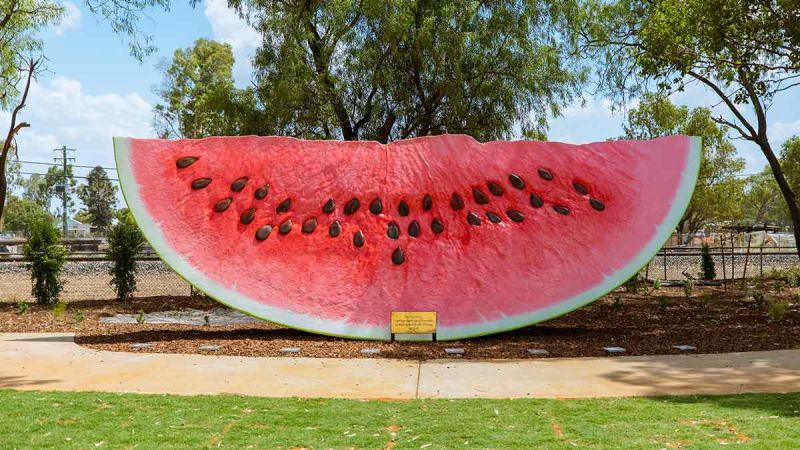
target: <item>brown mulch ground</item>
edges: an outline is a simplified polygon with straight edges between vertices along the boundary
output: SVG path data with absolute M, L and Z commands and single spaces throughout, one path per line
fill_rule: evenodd
M 57 317 L 52 309 L 32 304 L 26 312 L 20 313 L 14 303 L 0 303 L 0 332 L 76 332 L 78 344 L 100 350 L 172 353 L 207 353 L 244 356 L 282 356 L 280 349 L 286 347 L 301 347 L 300 356 L 323 357 L 376 357 L 359 353 L 362 348 L 380 348 L 378 357 L 422 360 L 446 357 L 444 348 L 461 347 L 465 350 L 463 358 L 528 358 L 528 348 L 548 349 L 550 357 L 604 356 L 603 346 L 619 346 L 625 348 L 628 355 L 641 355 L 678 353 L 671 345 L 687 344 L 696 346 L 699 353 L 712 353 L 800 348 L 800 303 L 795 303 L 793 289 L 777 293 L 770 288 L 764 289 L 768 299 L 784 298 L 790 301 L 789 310 L 780 322 L 769 322 L 766 307 L 758 308 L 745 291 L 730 289 L 724 292 L 722 287 L 696 287 L 692 298 L 686 299 L 681 288 L 664 287 L 648 296 L 628 293 L 621 289 L 588 306 L 556 319 L 516 331 L 471 340 L 434 343 L 396 343 L 348 340 L 314 335 L 267 323 L 254 325 L 202 326 L 140 324 L 113 325 L 99 323 L 99 317 L 121 313 L 134 314 L 140 310 L 147 312 L 193 308 L 206 310 L 221 306 L 212 300 L 186 297 L 150 297 L 123 304 L 112 301 L 71 301 L 65 312 Z M 205 344 L 222 345 L 219 351 L 203 352 L 197 348 Z M 129 344 L 151 342 L 153 347 L 134 351 Z M 614 307 L 614 297 L 620 297 L 622 306 Z

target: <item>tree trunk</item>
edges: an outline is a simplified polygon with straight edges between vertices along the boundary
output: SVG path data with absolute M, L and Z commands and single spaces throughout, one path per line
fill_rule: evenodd
M 800 259 L 800 207 L 797 202 L 795 193 L 792 190 L 785 178 L 780 164 L 771 147 L 767 139 L 761 139 L 758 143 L 762 151 L 765 155 L 768 161 L 774 177 L 788 206 L 790 212 L 795 240 L 795 246 L 798 252 L 798 256 Z
M 3 228 L 4 218 L 4 209 L 6 201 L 7 182 L 6 177 L 6 159 L 5 155 L 0 155 L 0 232 Z

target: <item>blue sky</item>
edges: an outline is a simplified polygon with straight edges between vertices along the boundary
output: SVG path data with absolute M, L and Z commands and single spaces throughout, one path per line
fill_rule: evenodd
M 259 43 L 259 36 L 226 7 L 225 0 L 205 0 L 192 9 L 187 3 L 176 2 L 170 11 L 152 11 L 144 21 L 144 26 L 154 37 L 158 51 L 140 63 L 129 55 L 127 44 L 106 25 L 77 3 L 65 3 L 67 15 L 60 25 L 46 29 L 42 34 L 49 72 L 40 77 L 33 90 L 22 119 L 32 123 L 32 128 L 24 130 L 18 139 L 21 159 L 51 162 L 53 148 L 66 145 L 77 149 L 78 164 L 114 166 L 111 139 L 113 135 L 148 137 L 153 136 L 151 108 L 158 100 L 151 90 L 161 79 L 156 66 L 160 60 L 168 59 L 175 49 L 189 46 L 199 37 L 211 38 L 231 44 L 238 61 L 234 71 L 239 84 L 248 83 L 250 74 L 249 60 Z M 577 103 L 566 109 L 564 116 L 553 120 L 548 135 L 551 140 L 579 143 L 603 140 L 621 134 L 621 116 L 612 114 L 608 103 L 602 99 L 589 97 L 583 106 Z M 777 146 L 794 134 L 800 134 L 800 114 L 796 106 L 800 100 L 800 88 L 782 94 L 770 110 L 770 137 Z M 698 87 L 694 87 L 672 97 L 674 102 L 692 107 L 716 105 L 714 95 Z M 740 153 L 746 160 L 748 173 L 756 172 L 764 166 L 765 160 L 756 147 L 746 142 L 735 142 Z M 42 166 L 25 165 L 23 171 L 42 172 Z M 7 114 L 0 112 L 0 119 L 6 122 Z M 75 171 L 82 175 L 87 169 Z M 717 112 L 726 113 L 721 107 Z

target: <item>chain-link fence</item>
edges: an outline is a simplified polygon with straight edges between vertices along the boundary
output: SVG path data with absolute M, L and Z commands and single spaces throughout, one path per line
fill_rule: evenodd
M 793 247 L 767 248 L 717 248 L 711 249 L 718 280 L 766 275 L 775 270 L 783 270 L 800 265 L 797 253 Z M 65 301 L 113 299 L 115 294 L 109 283 L 110 277 L 109 272 L 110 262 L 104 259 L 101 253 L 91 253 L 73 252 L 64 266 L 63 278 L 66 282 L 62 297 Z M 192 293 L 190 285 L 179 276 L 168 266 L 156 257 L 148 256 L 139 261 L 139 269 L 137 279 L 137 290 L 134 295 L 138 297 L 163 296 L 186 296 Z M 673 248 L 663 248 L 653 259 L 647 267 L 642 269 L 642 274 L 651 279 L 659 278 L 663 280 L 684 280 L 687 274 L 697 278 L 700 270 L 701 253 L 699 248 Z M 25 262 L 18 258 L 0 258 L 0 301 L 31 301 L 31 280 Z

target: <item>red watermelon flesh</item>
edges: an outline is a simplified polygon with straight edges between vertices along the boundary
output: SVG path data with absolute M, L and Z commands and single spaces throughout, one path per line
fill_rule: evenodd
M 699 139 L 679 135 L 647 141 L 618 141 L 579 145 L 524 141 L 479 143 L 467 136 L 447 135 L 380 144 L 375 142 L 309 141 L 280 137 L 224 137 L 193 140 L 115 139 L 117 164 L 126 201 L 148 239 L 162 258 L 187 280 L 221 302 L 261 318 L 320 333 L 361 338 L 388 338 L 391 311 L 438 311 L 439 339 L 452 339 L 486 334 L 519 327 L 557 316 L 592 301 L 625 281 L 646 263 L 669 236 L 688 204 L 697 176 L 700 154 Z

